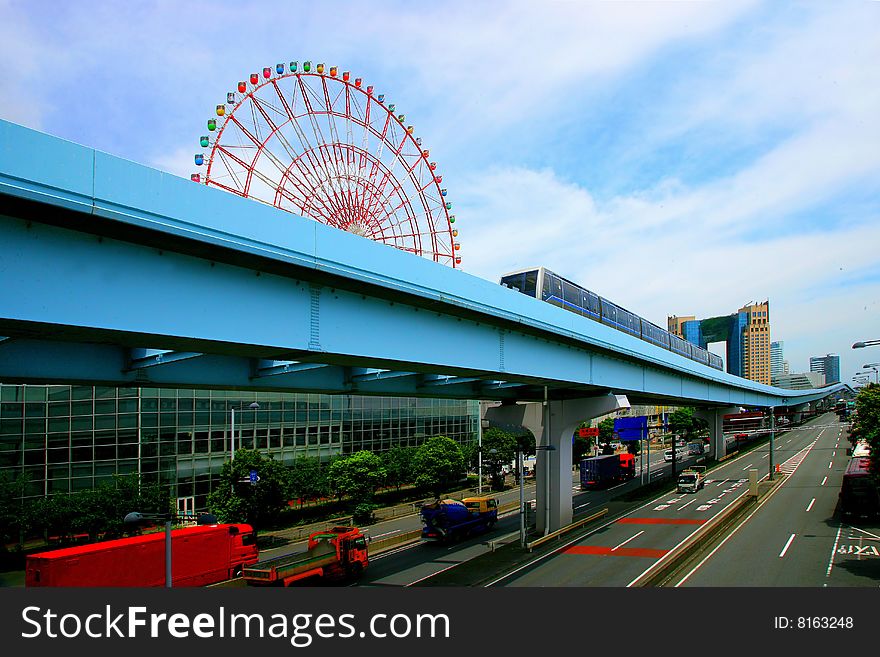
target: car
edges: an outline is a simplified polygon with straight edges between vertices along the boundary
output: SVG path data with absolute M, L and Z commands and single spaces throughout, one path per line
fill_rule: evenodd
M 680 447 L 676 449 L 676 453 L 675 457 L 678 462 L 688 456 L 688 451 L 686 447 Z M 672 449 L 668 449 L 664 451 L 664 461 L 668 462 L 672 462 Z

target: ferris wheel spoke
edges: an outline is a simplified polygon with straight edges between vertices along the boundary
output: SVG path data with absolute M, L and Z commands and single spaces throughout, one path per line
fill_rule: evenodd
M 243 97 L 228 110 L 217 107 L 217 115 L 224 117 L 213 140 L 204 182 L 239 196 L 247 197 L 454 267 L 460 262 L 451 216 L 432 163 L 428 164 L 428 153 L 390 104 L 385 106 L 383 94 L 374 97 L 372 87 L 361 88 L 360 78 L 351 83 L 347 72 L 336 78 L 336 67 L 331 67 L 328 75 L 308 70 L 283 72 L 279 64 L 277 76 L 265 68 L 261 82 L 254 73 L 246 94 L 243 82 L 238 85 Z M 216 120 L 212 119 L 207 128 L 214 131 Z

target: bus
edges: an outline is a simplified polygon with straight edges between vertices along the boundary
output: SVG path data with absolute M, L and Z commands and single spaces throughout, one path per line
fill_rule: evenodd
M 844 474 L 841 489 L 839 495 L 839 508 L 842 515 L 846 517 L 873 517 L 880 514 L 880 493 L 869 471 L 869 458 L 852 458 Z

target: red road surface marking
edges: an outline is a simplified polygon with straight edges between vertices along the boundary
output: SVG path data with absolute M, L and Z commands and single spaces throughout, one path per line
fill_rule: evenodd
M 703 524 L 708 521 L 705 519 L 686 519 L 664 518 L 636 518 L 626 517 L 618 520 L 617 522 L 623 524 L 657 524 L 680 525 L 698 525 Z
M 605 546 L 591 546 L 578 545 L 568 547 L 561 551 L 562 554 L 599 555 L 625 556 L 655 558 L 662 558 L 669 550 L 664 550 L 641 548 L 620 547 L 612 551 L 613 548 Z

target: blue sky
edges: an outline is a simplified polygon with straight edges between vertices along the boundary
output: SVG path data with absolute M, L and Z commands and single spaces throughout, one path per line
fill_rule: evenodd
M 65 2 L 0 0 L 0 77 L 6 94 L 0 117 L 187 177 L 205 121 L 239 79 L 275 62 L 308 59 L 339 65 L 383 92 L 404 111 L 439 164 L 456 209 L 465 271 L 493 280 L 508 270 L 542 264 L 663 326 L 668 314 L 707 316 L 732 313 L 748 301 L 770 298 L 772 340 L 784 340 L 792 371 L 807 371 L 809 356 L 840 353 L 844 377 L 880 358 L 880 348 L 853 351 L 856 340 L 880 339 L 880 46 L 880 3 L 795 3 L 376 2 Z

